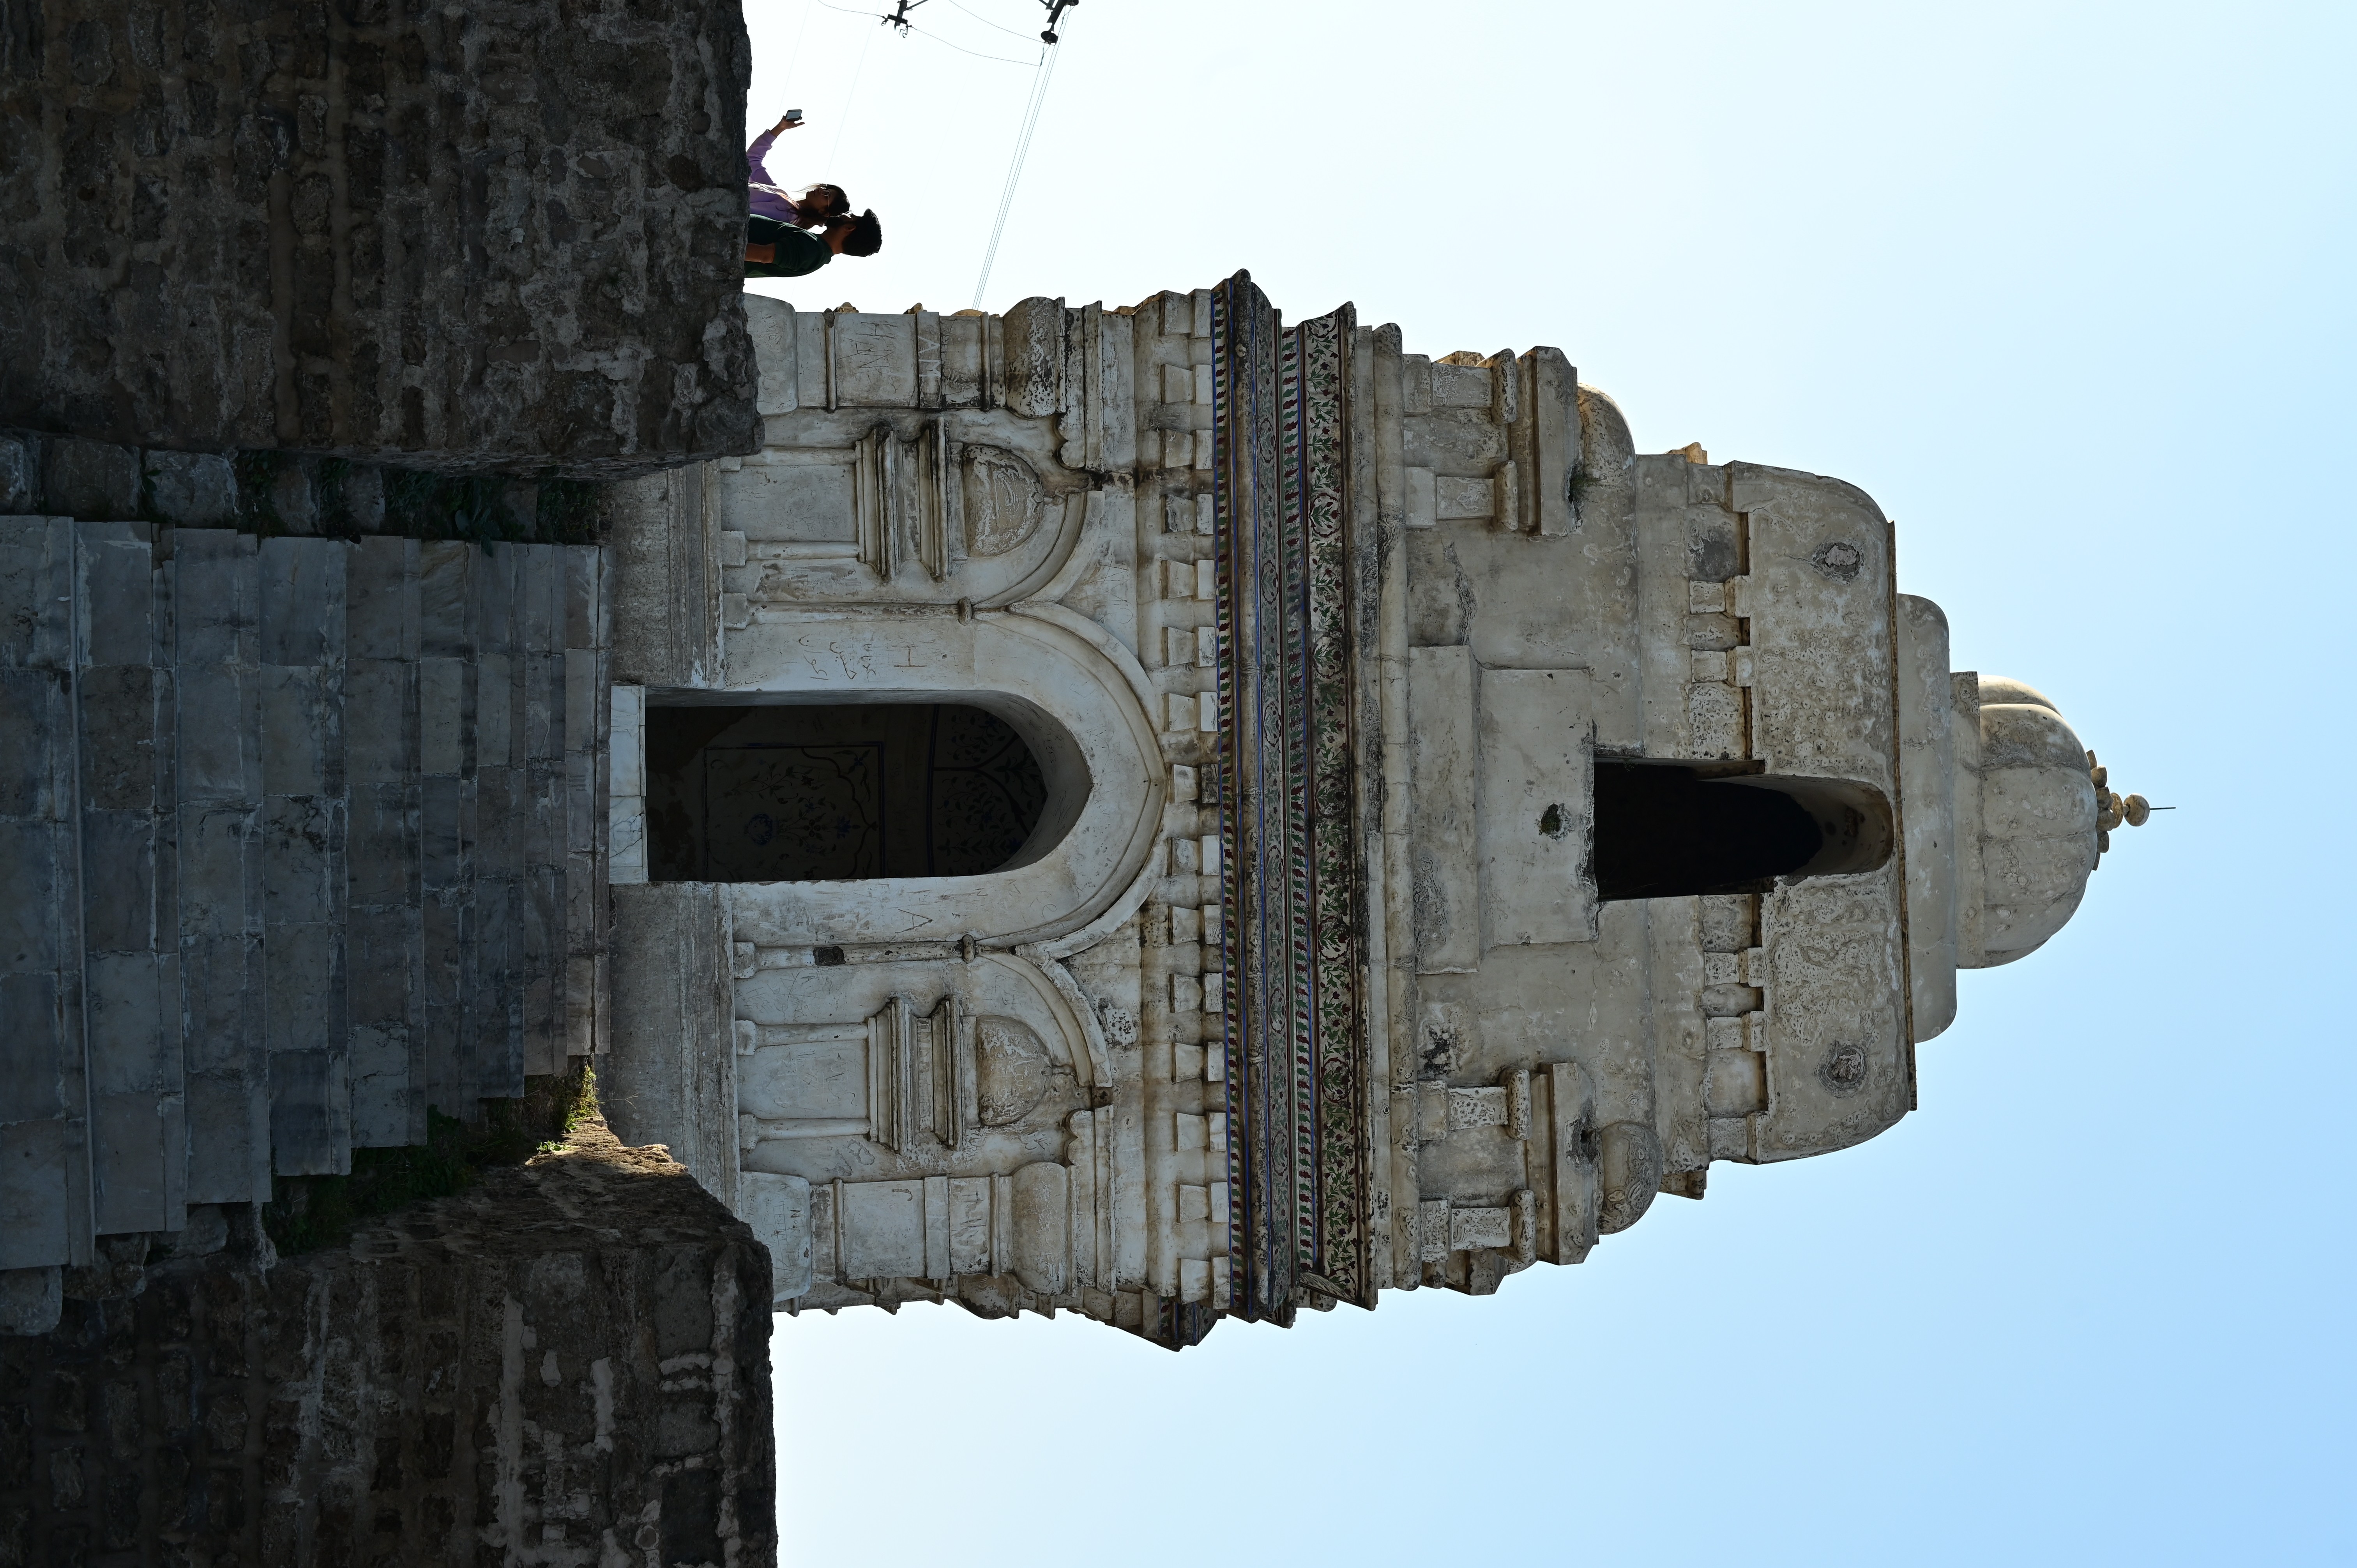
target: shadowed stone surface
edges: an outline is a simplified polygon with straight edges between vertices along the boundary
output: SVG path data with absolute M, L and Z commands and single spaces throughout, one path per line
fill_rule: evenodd
M 467 1193 L 364 1224 L 347 1246 L 256 1269 L 249 1208 L 210 1242 L 217 1251 L 139 1267 L 146 1238 L 110 1238 L 99 1266 L 67 1272 L 63 1321 L 38 1337 L 0 1334 L 0 1563 L 775 1563 L 768 1257 L 759 1242 L 659 1148 L 625 1149 L 600 1126 L 585 1130 L 568 1150 L 490 1175 Z
M 652 5 L 628 0 L 523 0 L 453 9 L 399 0 L 124 6 L 99 0 L 25 0 L 0 25 L 0 423 L 145 447 L 297 449 L 450 470 L 611 476 L 757 446 L 753 369 L 738 294 L 744 191 L 742 113 L 750 55 L 736 0 Z M 101 489 L 126 481 L 96 463 L 70 482 Z
M 266 448 L 222 453 L 133 447 L 22 429 L 0 430 L 0 516 L 66 516 L 87 521 L 135 521 L 169 526 L 233 529 L 250 533 L 353 539 L 371 534 L 485 542 L 591 543 L 602 537 L 608 481 L 521 478 L 495 473 L 448 474 Z

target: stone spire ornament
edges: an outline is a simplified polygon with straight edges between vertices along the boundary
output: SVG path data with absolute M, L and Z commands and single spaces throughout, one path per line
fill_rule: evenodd
M 2145 825 L 2153 811 L 2175 809 L 2168 807 L 2155 807 L 2143 796 L 2135 793 L 2124 797 L 2108 789 L 2108 769 L 2097 762 L 2095 752 L 2088 751 L 2087 761 L 2092 779 L 2100 795 L 2097 822 L 2099 853 L 2107 853 L 2110 846 L 2110 832 L 2124 824 L 2134 827 Z

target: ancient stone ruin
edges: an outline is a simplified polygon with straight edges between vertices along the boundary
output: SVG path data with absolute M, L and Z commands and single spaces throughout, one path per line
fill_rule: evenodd
M 0 1564 L 119 1552 L 126 1561 L 772 1561 L 769 1312 L 952 1300 L 985 1316 L 1063 1309 L 1182 1348 L 1229 1316 L 1268 1323 L 1425 1285 L 1486 1294 L 1534 1262 L 1578 1263 L 1664 1194 L 1700 1199 L 1714 1161 L 1774 1162 L 1854 1146 L 1914 1107 L 1916 1050 L 1953 1019 L 1956 972 L 2024 958 L 2071 918 L 2125 802 L 2051 702 L 2018 682 L 1952 670 L 1942 610 L 1896 589 L 1894 530 L 1861 491 L 1805 471 L 1634 450 L 1617 408 L 1555 349 L 1426 357 L 1344 307 L 1290 326 L 1246 275 L 1116 308 L 1030 297 L 1004 313 L 807 311 L 738 292 L 746 43 L 733 5 L 105 7 L 40 0 L 0 31 Z

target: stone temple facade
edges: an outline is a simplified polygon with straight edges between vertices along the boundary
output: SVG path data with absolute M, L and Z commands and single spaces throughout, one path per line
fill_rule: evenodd
M 1840 1150 L 1882 1133 L 1914 1107 L 1916 1048 L 1953 1019 L 1957 971 L 2024 957 L 2070 918 L 2117 814 L 2092 757 L 2050 702 L 2022 683 L 1952 670 L 1943 611 L 1896 589 L 1893 528 L 1854 486 L 1792 469 L 1634 453 L 1621 415 L 1555 349 L 1426 358 L 1344 309 L 1290 327 L 1245 275 L 1117 310 L 1034 297 L 1004 314 L 808 312 L 749 296 L 762 449 L 634 482 L 611 546 L 609 1112 L 626 1141 L 663 1143 L 768 1241 L 780 1309 L 952 1299 L 985 1316 L 1066 1308 L 1178 1348 L 1229 1316 L 1269 1321 L 1425 1285 L 1483 1294 L 1534 1262 L 1577 1263 L 1665 1192 L 1698 1199 L 1713 1161 L 1771 1162 Z
M 780 1309 L 952 1298 L 986 1315 L 1068 1308 L 1179 1347 L 1228 1314 L 1265 1320 L 1426 1284 L 1482 1293 L 1533 1262 L 1575 1262 L 1665 1193 L 1699 1198 L 1712 1161 L 1781 1161 L 1857 1144 L 1912 1108 L 1915 1047 L 1951 1022 L 1956 970 L 2020 958 L 2068 919 L 2123 808 L 2054 704 L 2022 683 L 1951 671 L 1942 612 L 1895 589 L 1892 529 L 1855 488 L 1792 470 L 1633 452 L 1618 411 L 1555 349 L 1426 359 L 1343 311 L 1290 327 L 1243 276 L 1119 310 L 1030 298 L 1004 314 L 803 312 L 753 295 L 721 311 L 752 346 L 759 443 L 613 485 L 602 543 L 295 535 L 222 517 L 0 516 L 0 1329 L 42 1333 L 108 1258 L 241 1224 L 290 1177 L 322 1178 L 594 1061 L 618 1135 L 664 1146 L 768 1244 Z M 89 451 L 142 471 L 157 458 L 78 437 L 3 437 L 57 498 Z

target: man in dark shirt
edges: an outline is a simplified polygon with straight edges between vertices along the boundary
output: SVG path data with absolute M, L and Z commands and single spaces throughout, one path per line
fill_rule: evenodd
M 799 276 L 813 273 L 839 254 L 867 257 L 880 251 L 880 226 L 872 209 L 855 216 L 847 214 L 834 220 L 816 234 L 757 215 L 748 219 L 744 266 L 747 276 Z

